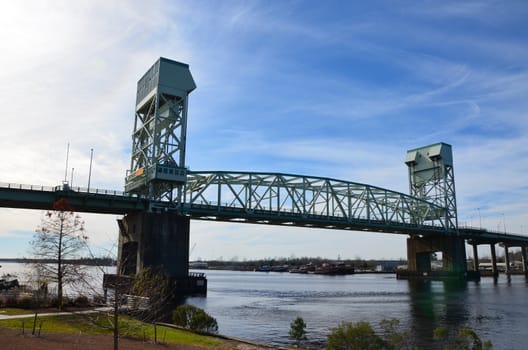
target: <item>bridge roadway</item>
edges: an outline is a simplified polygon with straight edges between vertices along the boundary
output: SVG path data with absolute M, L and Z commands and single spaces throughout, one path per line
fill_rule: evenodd
M 30 185 L 7 183 L 0 183 L 0 207 L 24 209 L 52 210 L 54 202 L 62 198 L 66 198 L 76 211 L 81 212 L 108 214 L 119 214 L 123 215 L 129 212 L 144 210 L 148 209 L 148 201 L 142 198 L 129 196 L 120 191 L 95 189 L 88 189 L 77 187 L 71 188 L 67 186 L 52 186 Z
M 504 243 L 510 246 L 528 245 L 528 236 L 490 231 L 479 228 L 448 228 L 442 217 L 443 209 L 431 203 L 400 193 L 373 186 L 325 178 L 273 173 L 211 172 L 188 172 L 188 181 L 183 190 L 182 203 L 153 203 L 144 198 L 129 195 L 120 191 L 83 188 L 79 187 L 27 185 L 0 183 L 0 207 L 47 210 L 51 210 L 53 202 L 64 197 L 79 212 L 123 215 L 129 213 L 148 210 L 176 210 L 193 219 L 245 223 L 350 230 L 426 236 L 457 236 L 476 244 Z

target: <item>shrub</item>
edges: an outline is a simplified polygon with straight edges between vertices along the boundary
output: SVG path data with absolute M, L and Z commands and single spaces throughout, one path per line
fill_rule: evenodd
M 105 304 L 105 299 L 103 295 L 97 294 L 98 295 L 94 295 L 92 301 L 94 305 L 101 305 Z
M 49 299 L 49 305 L 52 307 L 57 307 L 55 308 L 63 307 L 74 306 L 73 300 L 65 296 L 62 299 L 62 305 L 59 301 L 59 298 L 55 296 L 55 297 Z
M 7 296 L 5 300 L 5 307 L 17 307 L 17 298 L 15 296 L 9 295 L 11 296 Z
M 434 330 L 434 339 L 443 343 L 443 348 L 447 349 L 476 350 L 488 350 L 492 348 L 492 343 L 489 341 L 482 341 L 478 335 L 470 328 L 463 328 L 459 329 L 457 333 L 453 337 L 445 327 L 439 327 Z
M 379 324 L 383 332 L 381 336 L 385 343 L 387 348 L 392 350 L 405 349 L 410 349 L 410 339 L 408 331 L 402 331 L 400 328 L 400 324 L 399 320 L 395 319 L 389 320 L 382 320 Z
M 289 337 L 294 340 L 298 343 L 302 340 L 306 340 L 306 330 L 305 332 L 306 325 L 304 321 L 301 317 L 297 317 L 291 322 L 290 326 Z
M 193 330 L 209 333 L 217 333 L 218 329 L 218 325 L 216 319 L 211 316 L 204 311 L 200 309 L 195 315 L 189 327 Z
M 356 323 L 349 323 L 345 322 L 337 327 L 332 329 L 330 334 L 327 337 L 327 350 L 376 350 L 383 349 L 384 345 L 383 341 L 374 331 L 368 322 L 361 321 Z
M 34 304 L 33 301 L 32 297 L 27 295 L 24 295 L 19 298 L 16 303 L 16 306 L 23 309 L 28 309 L 32 308 Z
M 197 312 L 198 308 L 191 305 L 186 304 L 184 305 L 178 306 L 173 312 L 173 320 L 174 324 L 185 328 L 189 328 L 192 320 L 193 319 L 196 312 Z
M 52 307 L 56 307 L 58 308 L 60 303 L 59 302 L 58 298 L 57 297 L 53 297 L 49 299 L 49 306 Z
M 379 350 L 392 350 L 409 349 L 411 348 L 409 332 L 400 330 L 400 325 L 398 320 L 384 320 L 380 322 L 380 327 L 382 331 L 381 335 L 376 334 L 368 322 L 347 323 L 343 323 L 336 328 L 332 329 L 327 338 L 327 345 L 326 349 L 333 350 L 352 350 L 356 349 Z M 434 330 L 433 339 L 440 343 L 441 349 L 452 350 L 488 350 L 492 348 L 491 342 L 487 341 L 482 341 L 476 333 L 471 328 L 462 328 L 453 334 L 443 327 L 439 327 Z
M 218 325 L 216 319 L 209 315 L 204 310 L 194 306 L 185 304 L 177 307 L 173 312 L 173 321 L 176 325 L 196 331 L 211 333 L 216 333 L 218 330 Z
M 86 307 L 90 305 L 88 297 L 84 295 L 79 295 L 73 300 L 73 304 L 78 307 Z

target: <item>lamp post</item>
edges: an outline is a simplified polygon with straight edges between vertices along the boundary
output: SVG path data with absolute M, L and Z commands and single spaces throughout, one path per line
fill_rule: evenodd
M 481 230 L 482 228 L 481 215 L 480 208 L 477 208 L 479 215 L 479 226 Z
M 93 153 L 93 149 L 92 147 L 90 151 L 91 153 L 90 157 L 89 174 L 88 179 L 88 183 L 87 187 L 89 193 L 90 190 L 90 186 L 91 176 L 92 169 Z
M 67 146 L 66 163 L 65 169 L 64 184 L 68 183 L 67 182 L 68 167 L 69 153 L 70 143 L 68 142 Z

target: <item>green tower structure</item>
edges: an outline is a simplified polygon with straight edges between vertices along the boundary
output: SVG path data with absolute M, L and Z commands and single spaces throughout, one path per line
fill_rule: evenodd
M 163 271 L 170 279 L 174 295 L 206 292 L 206 280 L 203 275 L 189 274 L 188 262 L 189 258 L 190 218 L 181 214 L 177 209 L 181 203 L 182 189 L 187 180 L 187 169 L 185 163 L 188 97 L 196 86 L 187 64 L 160 57 L 138 82 L 136 100 L 134 126 L 132 136 L 132 150 L 130 168 L 127 172 L 124 192 L 144 198 L 150 203 L 145 211 L 131 211 L 118 221 L 120 233 L 119 237 L 118 270 L 120 275 L 134 276 L 149 268 Z
M 187 64 L 160 57 L 138 82 L 137 89 L 134 126 L 132 137 L 132 151 L 130 168 L 127 172 L 125 183 L 125 192 L 142 196 L 151 200 L 153 206 L 165 206 L 169 203 L 179 202 L 181 195 L 181 188 L 186 183 L 187 172 L 185 161 L 187 122 L 188 99 L 189 93 L 194 90 L 196 86 Z
M 465 249 L 465 240 L 459 236 L 457 214 L 455 185 L 452 150 L 451 145 L 444 143 L 438 143 L 418 148 L 407 151 L 405 162 L 408 167 L 410 195 L 435 204 L 442 211 L 433 215 L 443 221 L 440 226 L 444 227 L 446 231 L 444 235 L 429 236 L 417 234 L 410 237 L 407 241 L 408 269 L 411 276 L 420 276 L 439 275 L 443 277 L 449 277 L 466 278 L 467 273 Z M 442 252 L 442 272 L 432 272 L 431 259 L 433 252 Z M 415 208 L 418 217 L 421 208 Z
M 418 148 L 407 151 L 405 162 L 408 167 L 409 175 L 409 183 L 410 195 L 433 203 L 445 209 L 442 215 L 445 228 L 456 230 L 458 226 L 457 217 L 456 197 L 452 150 L 451 145 L 444 143 L 437 143 L 435 144 Z

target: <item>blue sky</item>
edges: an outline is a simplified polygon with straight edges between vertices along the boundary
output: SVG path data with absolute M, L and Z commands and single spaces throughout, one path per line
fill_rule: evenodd
M 198 87 L 190 96 L 186 164 L 193 170 L 218 170 L 280 172 L 337 178 L 408 192 L 407 168 L 403 162 L 406 150 L 442 141 L 453 145 L 459 223 L 528 234 L 527 186 L 528 158 L 528 6 L 525 1 L 232 1 L 14 1 L 2 5 L 0 41 L 0 104 L 2 108 L 2 136 L 0 140 L 1 182 L 58 185 L 64 177 L 66 146 L 70 141 L 70 167 L 75 167 L 73 185 L 87 185 L 90 148 L 94 148 L 92 187 L 122 190 L 129 161 L 137 79 L 161 56 L 188 63 Z M 405 258 L 405 236 L 192 221 L 191 230 L 192 258 L 244 259 L 283 256 L 311 256 L 355 258 Z M 27 257 L 28 243 L 41 217 L 41 212 L 0 208 L 0 257 Z M 93 247 L 100 252 L 116 246 L 117 238 L 116 216 L 83 214 Z

